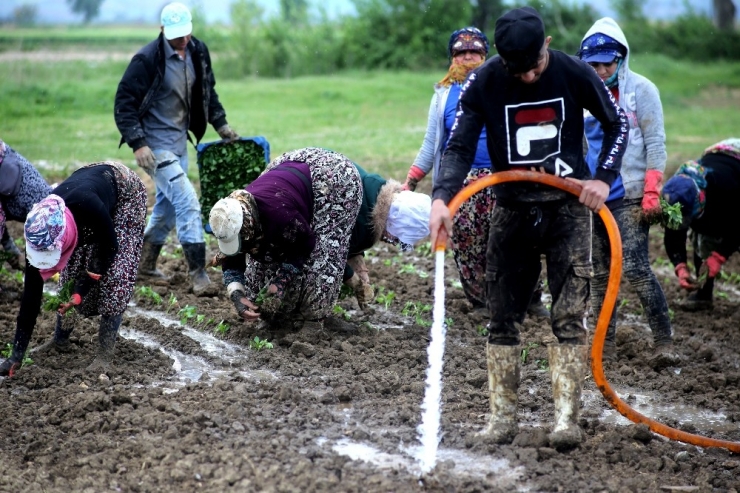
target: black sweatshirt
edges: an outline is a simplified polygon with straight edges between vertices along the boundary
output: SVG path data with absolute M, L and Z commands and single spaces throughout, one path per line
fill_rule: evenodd
M 98 257 L 95 264 L 88 266 L 88 270 L 100 274 L 105 274 L 111 266 L 114 257 L 118 251 L 118 243 L 113 221 L 117 203 L 117 187 L 111 167 L 104 165 L 79 168 L 67 179 L 55 188 L 52 193 L 62 198 L 72 214 L 77 228 L 77 247 L 94 244 L 98 244 Z M 43 293 L 43 280 L 38 269 L 26 261 L 26 266 L 24 288 L 17 323 L 17 332 L 22 333 L 26 336 L 25 343 L 29 340 L 39 314 Z M 84 297 L 89 290 L 89 285 L 76 283 L 75 291 Z
M 693 220 L 688 227 L 696 233 L 722 240 L 716 252 L 726 258 L 740 249 L 740 220 L 734 213 L 737 207 L 737 198 L 740 193 L 740 160 L 724 154 L 714 153 L 703 156 L 700 161 L 707 170 L 706 179 L 707 183 L 705 208 L 701 216 Z M 687 261 L 686 241 L 688 229 L 680 229 L 676 230 L 665 228 L 664 245 L 669 258 L 674 266 Z
M 564 177 L 583 179 L 595 178 L 611 185 L 618 175 L 628 138 L 628 123 L 625 115 L 607 88 L 591 67 L 576 58 L 555 50 L 549 50 L 549 61 L 539 80 L 532 84 L 526 84 L 509 75 L 498 56 L 493 57 L 473 72 L 464 85 L 458 107 L 458 112 L 433 190 L 433 198 L 448 202 L 459 191 L 473 161 L 480 132 L 485 124 L 487 136 L 487 145 L 493 168 L 497 171 L 516 169 L 532 169 Z M 498 198 L 525 201 L 557 200 L 564 197 L 566 193 L 546 185 L 520 182 L 495 185 L 495 193 Z M 583 156 L 584 110 L 589 111 L 602 125 L 605 135 L 596 176 L 592 176 Z

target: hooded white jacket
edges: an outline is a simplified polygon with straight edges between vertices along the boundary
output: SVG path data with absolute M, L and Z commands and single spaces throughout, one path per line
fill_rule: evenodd
M 643 196 L 645 172 L 652 169 L 664 172 L 667 158 L 662 105 L 657 87 L 647 78 L 630 70 L 629 65 L 630 50 L 625 35 L 617 23 L 611 18 L 605 17 L 596 21 L 584 36 L 582 41 L 596 33 L 602 33 L 616 40 L 627 48 L 627 53 L 618 74 L 619 104 L 626 114 L 629 122 L 629 140 L 623 159 L 620 173 L 626 199 L 638 199 Z M 588 137 L 588 146 L 601 146 L 601 138 L 592 135 Z M 587 133 L 590 126 L 599 123 L 589 114 L 584 114 Z M 609 199 L 620 198 L 613 196 L 619 180 L 613 184 Z M 596 165 L 590 162 L 589 167 Z

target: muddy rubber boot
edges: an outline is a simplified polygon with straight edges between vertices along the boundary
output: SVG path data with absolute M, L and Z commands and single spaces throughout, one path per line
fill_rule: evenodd
M 513 346 L 494 345 L 487 342 L 486 349 L 487 364 L 488 370 L 489 395 L 491 414 L 488 425 L 482 430 L 475 437 L 498 444 L 510 444 L 518 432 L 517 409 L 517 393 L 520 375 L 521 349 L 519 345 Z
M 163 244 L 154 244 L 145 240 L 142 247 L 141 257 L 137 275 L 140 280 L 159 279 L 166 280 L 169 278 L 162 272 L 156 268 L 156 263 L 163 247 Z
M 53 338 L 41 345 L 31 350 L 30 353 L 36 355 L 44 355 L 53 352 L 58 352 L 65 353 L 69 352 L 73 349 L 69 339 L 74 327 L 74 323 L 77 316 L 73 310 L 65 315 L 56 314 L 56 323 Z
M 554 344 L 548 347 L 549 362 L 553 389 L 553 395 L 555 407 L 555 417 L 553 429 L 548 436 L 551 447 L 558 449 L 568 449 L 579 445 L 583 439 L 583 433 L 578 424 L 578 419 L 581 402 L 581 393 L 588 360 L 588 346 L 584 345 Z
M 101 316 L 99 331 L 99 347 L 97 356 L 87 368 L 90 371 L 103 371 L 109 369 L 113 359 L 113 355 L 118 333 L 122 318 L 122 314 L 110 316 Z
M 531 298 L 530 303 L 527 309 L 527 313 L 530 317 L 535 318 L 547 318 L 549 319 L 551 315 L 549 311 L 542 302 L 541 298 L 544 290 L 544 284 L 540 281 Z
M 13 349 L 10 356 L 0 364 L 0 376 L 6 376 L 12 378 L 15 372 L 22 367 L 23 356 L 23 352 L 18 350 L 13 345 Z
M 205 270 L 205 243 L 182 244 L 184 254 L 188 264 L 190 279 L 191 277 L 193 293 L 198 297 L 207 290 L 211 282 Z

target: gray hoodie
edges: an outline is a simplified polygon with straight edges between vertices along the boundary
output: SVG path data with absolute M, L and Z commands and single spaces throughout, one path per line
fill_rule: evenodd
M 582 41 L 594 34 L 603 33 L 616 40 L 627 48 L 627 53 L 618 74 L 619 104 L 626 114 L 629 122 L 629 139 L 620 172 L 625 191 L 625 199 L 638 199 L 643 196 L 645 171 L 653 169 L 665 172 L 667 156 L 665 144 L 665 136 L 663 112 L 658 89 L 650 80 L 641 75 L 631 71 L 629 67 L 629 45 L 623 32 L 617 23 L 611 18 L 605 17 L 596 21 L 585 35 Z M 587 113 L 584 118 L 594 118 Z

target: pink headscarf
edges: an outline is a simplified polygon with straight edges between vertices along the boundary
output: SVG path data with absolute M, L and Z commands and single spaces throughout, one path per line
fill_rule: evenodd
M 50 278 L 55 274 L 61 272 L 66 266 L 77 244 L 77 230 L 75 221 L 73 216 L 69 209 L 65 208 L 64 212 L 65 222 L 65 230 L 62 239 L 61 255 L 59 261 L 54 267 L 47 269 L 38 269 L 44 281 L 48 280 Z

